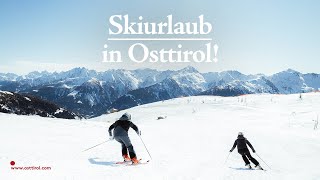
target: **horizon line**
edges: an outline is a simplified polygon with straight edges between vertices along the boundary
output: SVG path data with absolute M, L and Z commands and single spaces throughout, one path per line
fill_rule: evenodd
M 242 74 L 247 75 L 261 75 L 270 76 L 281 72 L 288 71 L 295 71 L 302 74 L 319 74 L 315 72 L 306 72 L 306 73 L 295 70 L 291 68 L 287 68 L 287 69 L 269 74 L 263 73 L 243 73 L 242 71 L 233 69 L 234 70 L 228 69 L 230 70 L 213 71 L 203 72 L 199 71 L 198 69 L 193 66 L 186 66 L 183 68 L 182 68 L 175 70 L 172 69 L 160 70 L 153 68 L 148 68 L 150 67 L 132 69 L 120 68 L 112 68 L 105 70 L 98 70 L 94 68 L 92 68 L 81 66 L 77 66 L 79 67 L 74 67 L 67 70 L 56 71 L 58 70 L 51 71 L 47 69 L 45 70 L 37 70 L 29 71 L 29 72 L 25 74 L 21 74 L 12 72 L 0 72 L 0 74 L 14 74 L 20 76 L 24 76 L 34 72 L 40 72 L 38 73 L 47 72 L 51 74 L 56 73 L 60 73 L 69 71 L 75 69 L 86 69 L 90 71 L 92 70 L 97 72 L 101 72 L 102 73 L 111 70 L 124 70 L 131 71 L 148 69 L 152 70 L 161 71 L 177 71 L 182 70 L 186 68 L 191 67 L 197 70 L 200 74 L 211 73 L 218 73 L 230 71 L 236 71 Z

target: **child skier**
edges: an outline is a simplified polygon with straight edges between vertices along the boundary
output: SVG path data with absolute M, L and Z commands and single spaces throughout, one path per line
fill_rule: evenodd
M 251 164 L 250 166 L 250 161 L 255 164 L 255 167 L 259 169 L 263 170 L 259 163 L 256 159 L 252 157 L 247 146 L 247 143 L 252 150 L 254 154 L 255 152 L 255 151 L 253 147 L 249 141 L 244 137 L 242 132 L 239 132 L 238 135 L 237 139 L 236 139 L 232 148 L 230 151 L 231 153 L 235 148 L 237 145 L 238 153 L 241 154 L 246 166 L 250 169 L 252 169 Z M 248 159 L 249 157 L 249 161 Z
M 141 135 L 141 134 L 137 126 L 130 121 L 131 119 L 131 115 L 128 113 L 126 113 L 122 115 L 119 120 L 118 120 L 110 126 L 108 131 L 111 140 L 114 139 L 120 143 L 122 147 L 122 155 L 124 159 L 126 162 L 131 160 L 133 164 L 137 164 L 140 162 L 139 161 L 136 156 L 136 154 L 132 145 L 130 139 L 128 135 L 128 131 L 130 127 L 134 129 L 139 136 Z M 112 133 L 112 129 L 113 131 L 113 136 Z M 129 157 L 128 154 L 128 150 L 129 152 Z

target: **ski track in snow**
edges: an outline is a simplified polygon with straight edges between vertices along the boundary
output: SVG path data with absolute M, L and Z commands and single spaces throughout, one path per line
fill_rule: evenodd
M 238 97 L 225 97 L 203 96 L 179 98 L 140 106 L 125 110 L 132 114 L 133 121 L 142 131 L 142 137 L 153 158 L 148 164 L 133 166 L 114 164 L 122 159 L 120 144 L 114 141 L 108 142 L 90 150 L 83 152 L 83 150 L 102 142 L 108 138 L 107 128 L 125 112 L 119 112 L 87 120 L 71 120 L 44 118 L 36 116 L 22 116 L 0 113 L 0 141 L 2 145 L 0 149 L 0 179 L 61 179 L 65 180 L 92 179 L 96 180 L 109 179 L 199 179 L 246 180 L 257 179 L 261 180 L 270 179 L 320 179 L 320 173 L 317 160 L 320 159 L 320 139 L 319 130 L 313 130 L 314 121 L 320 109 L 320 93 L 308 93 L 302 95 L 304 99 L 300 100 L 298 94 L 288 95 L 247 95 L 241 98 L 246 100 L 240 102 Z M 253 145 L 260 157 L 270 165 L 272 169 L 269 169 L 253 152 L 252 154 L 267 171 L 245 169 L 241 156 L 234 150 L 225 164 L 224 163 L 228 154 L 239 131 L 243 131 L 245 135 Z M 139 138 L 131 129 L 129 133 L 138 157 L 148 160 L 149 156 Z M 16 166 L 50 166 L 53 170 L 43 171 L 11 170 L 10 160 L 16 162 Z M 167 118 L 156 120 L 160 116 L 167 116 Z

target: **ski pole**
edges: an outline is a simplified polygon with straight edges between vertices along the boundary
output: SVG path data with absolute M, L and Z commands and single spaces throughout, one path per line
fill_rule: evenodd
M 84 152 L 94 148 L 107 142 L 111 140 L 110 139 L 108 140 L 107 140 L 96 145 L 86 149 L 81 152 Z
M 138 135 L 140 139 L 148 153 L 151 160 L 152 160 L 152 158 L 145 144 L 140 135 Z
M 255 153 L 259 158 L 260 159 L 271 169 L 271 168 L 260 156 L 256 153 Z
M 231 153 L 230 151 L 224 163 L 225 165 L 227 161 L 229 157 L 229 156 Z

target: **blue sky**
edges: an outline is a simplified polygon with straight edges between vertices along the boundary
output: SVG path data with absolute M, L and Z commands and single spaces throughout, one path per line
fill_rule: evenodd
M 188 65 L 192 65 L 204 72 L 211 71 L 238 70 L 244 73 L 261 73 L 270 74 L 290 68 L 303 72 L 313 72 L 320 73 L 319 59 L 320 45 L 320 10 L 320 1 L 314 0 L 299 1 L 295 0 L 223 0 L 189 1 L 179 0 L 175 1 L 165 0 L 152 2 L 147 0 L 129 1 L 119 0 L 115 1 L 99 0 L 48 0 L 44 1 L 32 0 L 0 0 L 0 72 L 12 72 L 23 74 L 36 70 L 59 71 L 81 66 L 101 71 L 111 68 L 125 68 L 132 69 L 148 67 L 160 69 L 178 69 Z M 204 63 L 197 64 L 134 64 L 128 60 L 120 64 L 102 63 L 103 44 L 107 43 L 108 33 L 108 20 L 110 16 L 116 14 L 127 15 L 136 19 L 141 16 L 148 20 L 157 22 L 164 21 L 167 15 L 172 14 L 175 19 L 182 21 L 194 21 L 201 13 L 213 26 L 213 31 L 210 35 L 219 46 L 218 57 L 220 62 L 208 64 Z M 150 47 L 170 47 L 169 43 L 165 42 L 162 44 L 150 43 Z M 197 49 L 202 43 L 190 43 L 185 45 Z M 110 44 L 108 46 L 121 48 L 122 44 Z

